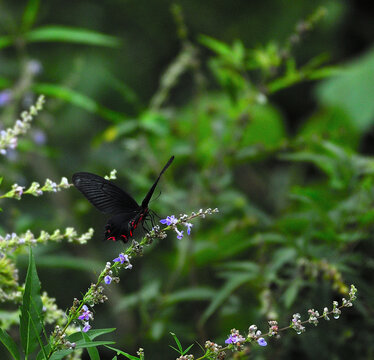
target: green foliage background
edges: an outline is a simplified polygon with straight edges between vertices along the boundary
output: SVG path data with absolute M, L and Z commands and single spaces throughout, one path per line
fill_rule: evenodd
M 0 109 L 1 127 L 10 127 L 31 98 L 40 93 L 47 95 L 47 107 L 34 123 L 31 131 L 19 141 L 18 149 L 0 160 L 1 194 L 14 183 L 25 185 L 48 178 L 56 180 L 82 170 L 107 175 L 113 167 L 118 170 L 118 183 L 140 201 L 171 154 L 177 158 L 158 186 L 162 194 L 150 207 L 163 217 L 209 207 L 221 209 L 219 215 L 195 222 L 191 236 L 179 241 L 172 235 L 156 244 L 134 263 L 134 270 L 121 274 L 121 284 L 107 287 L 108 303 L 95 307 L 95 328 L 116 327 L 116 346 L 133 355 L 142 346 L 148 359 L 172 359 L 178 356 L 166 344 L 171 342 L 170 330 L 186 345 L 211 339 L 222 344 L 233 327 L 245 332 L 252 323 L 267 331 L 267 320 L 275 318 L 286 327 L 295 311 L 305 315 L 308 308 L 322 309 L 346 294 L 348 285 L 354 283 L 360 292 L 356 307 L 343 312 L 341 319 L 323 323 L 300 336 L 290 331 L 277 340 L 270 340 L 267 348 L 251 348 L 252 359 L 288 359 L 300 356 L 306 359 L 373 359 L 373 261 L 374 199 L 373 183 L 374 55 L 372 48 L 372 18 L 360 2 L 336 1 L 235 1 L 92 1 L 58 2 L 60 1 L 0 1 L 0 89 L 13 89 L 13 101 Z M 56 194 L 1 201 L 0 234 L 30 230 L 36 233 L 71 226 L 82 232 L 93 225 L 96 236 L 84 247 L 62 244 L 34 248 L 34 254 L 43 291 L 56 298 L 59 308 L 66 309 L 94 280 L 101 268 L 121 251 L 124 245 L 100 241 L 105 219 L 74 188 Z M 24 72 L 31 58 L 41 62 L 43 73 L 29 79 Z M 17 258 L 21 280 L 26 276 L 27 255 Z M 0 315 L 3 322 L 12 305 L 6 303 Z M 34 140 L 42 133 L 47 138 L 43 145 Z M 108 350 L 100 349 L 101 358 L 111 358 Z M 197 343 L 191 351 L 199 352 Z

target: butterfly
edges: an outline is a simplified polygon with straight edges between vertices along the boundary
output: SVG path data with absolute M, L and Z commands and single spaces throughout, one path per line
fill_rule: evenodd
M 127 242 L 133 235 L 136 228 L 141 224 L 144 228 L 144 223 L 150 214 L 150 210 L 148 206 L 154 191 L 161 176 L 175 159 L 173 155 L 168 161 L 160 173 L 158 177 L 148 192 L 140 205 L 126 192 L 113 183 L 113 182 L 93 173 L 83 172 L 75 173 L 72 177 L 73 184 L 87 199 L 94 206 L 103 213 L 112 215 L 105 226 L 104 237 L 107 240 L 111 240 L 116 241 L 120 240 Z

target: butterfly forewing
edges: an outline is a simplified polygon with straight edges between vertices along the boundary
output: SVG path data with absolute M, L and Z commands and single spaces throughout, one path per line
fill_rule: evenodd
M 113 183 L 112 182 L 92 173 L 80 172 L 73 175 L 72 179 L 75 186 L 97 209 L 104 213 L 109 214 L 127 213 L 135 211 L 140 207 L 135 200 L 128 194 Z

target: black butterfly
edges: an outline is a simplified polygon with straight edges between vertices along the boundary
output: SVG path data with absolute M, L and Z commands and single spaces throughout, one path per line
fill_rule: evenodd
M 132 237 L 135 229 L 141 223 L 142 225 L 149 215 L 148 205 L 159 180 L 162 175 L 174 160 L 174 156 L 172 156 L 162 170 L 139 207 L 137 203 L 130 195 L 121 189 L 112 182 L 92 173 L 84 172 L 75 173 L 72 178 L 73 183 L 78 190 L 99 210 L 104 213 L 114 215 L 108 221 L 105 227 L 105 231 L 104 235 L 106 240 L 111 240 L 115 241 L 122 240 L 126 243 Z

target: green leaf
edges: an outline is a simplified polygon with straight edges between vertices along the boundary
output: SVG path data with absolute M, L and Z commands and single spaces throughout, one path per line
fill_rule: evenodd
M 76 349 L 83 348 L 88 348 L 95 347 L 103 345 L 111 344 L 115 344 L 115 342 L 113 341 L 108 341 L 102 340 L 104 341 L 94 341 L 87 343 L 83 341 L 77 342 L 76 345 Z
M 114 348 L 110 346 L 104 346 L 107 347 L 107 348 L 112 350 L 118 353 L 117 354 L 117 355 L 121 355 L 120 354 L 126 357 L 130 360 L 140 360 L 140 358 L 135 356 L 130 355 L 127 353 L 118 349 Z
M 211 300 L 214 296 L 216 292 L 214 289 L 207 287 L 191 287 L 193 288 L 184 289 L 168 294 L 164 301 L 165 303 L 169 305 L 180 302 L 185 301 L 194 301 Z
M 87 348 L 88 353 L 91 360 L 100 360 L 99 352 L 98 351 L 96 347 L 91 347 L 93 348 Z M 91 343 L 92 342 L 88 335 L 87 334 L 82 332 L 83 337 L 85 342 L 87 343 Z
M 182 355 L 183 350 L 182 346 L 180 342 L 175 333 L 170 332 L 170 333 L 174 339 L 174 340 L 176 343 L 178 347 L 180 355 L 181 353 Z
M 232 53 L 232 50 L 230 46 L 225 43 L 211 37 L 204 35 L 200 35 L 199 38 L 199 42 L 209 48 L 217 54 L 224 56 L 230 57 Z
M 53 84 L 41 83 L 33 84 L 33 88 L 37 93 L 61 99 L 65 101 L 75 105 L 89 112 L 97 114 L 110 121 L 116 123 L 122 122 L 126 119 L 125 115 L 118 112 L 113 111 L 102 106 L 96 102 L 92 99 L 83 94 L 71 89 L 61 86 Z
M 345 111 L 351 118 L 352 124 L 361 132 L 368 130 L 374 124 L 374 103 L 372 100 L 374 96 L 374 90 L 372 80 L 372 75 L 374 71 L 374 49 L 350 64 L 346 66 L 344 72 L 342 71 L 340 75 L 323 82 L 319 85 L 317 94 L 321 102 L 325 105 L 331 107 L 338 107 Z
M 85 29 L 69 27 L 59 26 L 45 26 L 30 31 L 25 34 L 25 40 L 29 42 L 50 42 L 54 41 L 61 42 L 75 43 L 91 45 L 100 46 L 116 47 L 120 45 L 120 40 L 115 37 L 103 34 L 93 31 Z
M 20 327 L 21 343 L 26 356 L 35 350 L 38 345 L 38 338 L 43 326 L 41 321 L 42 305 L 40 294 L 40 282 L 37 273 L 34 258 L 32 254 L 32 250 L 30 247 L 29 254 L 29 264 L 26 278 L 25 287 L 21 309 L 20 318 Z M 35 327 L 31 324 L 34 323 Z
M 18 349 L 16 344 L 12 338 L 8 335 L 6 331 L 5 331 L 0 328 L 0 340 L 3 344 L 8 350 L 11 355 L 12 355 L 14 359 L 19 360 L 20 358 L 19 350 Z
M 44 360 L 46 360 L 48 359 L 47 352 L 44 346 L 43 345 L 40 335 L 41 334 L 36 331 L 38 331 L 36 327 L 36 325 L 33 320 L 31 316 L 30 317 L 31 324 L 35 333 L 37 337 L 38 342 L 41 349 L 41 351 L 43 354 Z M 45 334 L 45 329 L 41 319 L 40 320 L 40 316 L 39 319 L 42 325 Z M 46 337 L 48 340 L 47 336 Z M 30 316 L 30 313 L 29 314 Z
M 84 343 L 85 342 L 76 343 L 76 349 L 83 348 L 89 348 L 104 345 L 104 346 L 108 344 L 113 344 L 116 342 L 110 341 L 94 341 L 96 342 Z M 73 350 L 68 349 L 66 350 L 61 350 L 56 352 L 51 356 L 50 360 L 57 360 L 64 359 L 65 357 L 73 352 Z
M 208 307 L 203 314 L 199 322 L 202 326 L 205 322 L 224 302 L 237 288 L 248 281 L 253 279 L 254 274 L 241 273 L 243 274 L 238 273 L 232 276 L 218 292 Z
M 99 329 L 89 330 L 86 334 L 91 340 L 95 339 L 95 338 L 104 334 L 110 333 L 116 330 L 116 328 L 106 328 L 104 329 Z M 69 336 L 68 339 L 71 342 L 76 342 L 84 340 L 83 339 L 81 330 Z
M 31 28 L 35 21 L 38 13 L 39 8 L 40 0 L 29 0 L 23 14 L 22 20 L 21 31 L 23 32 Z
M 283 298 L 285 306 L 289 309 L 293 304 L 302 285 L 302 282 L 298 279 L 292 281 L 290 286 L 287 289 L 283 295 Z
M 182 355 L 186 354 L 188 351 L 189 353 L 189 351 L 193 346 L 195 344 L 191 344 L 191 345 L 187 347 L 184 351 Z
M 10 46 L 13 42 L 13 38 L 11 36 L 7 36 L 7 35 L 5 36 L 1 36 L 0 39 L 0 49 Z

